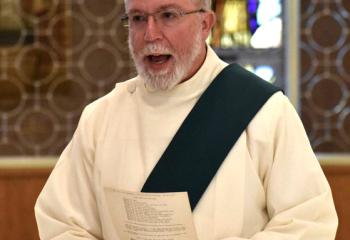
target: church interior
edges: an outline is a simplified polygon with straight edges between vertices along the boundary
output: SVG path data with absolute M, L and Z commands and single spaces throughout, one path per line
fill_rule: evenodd
M 33 208 L 36 200 L 59 156 L 72 137 L 82 111 L 86 105 L 112 90 L 117 83 L 131 78 L 137 74 L 128 49 L 128 31 L 119 21 L 125 10 L 123 0 L 0 0 L 0 228 L 0 239 L 17 240 L 39 239 Z M 282 88 L 296 109 L 303 123 L 312 147 L 330 184 L 339 219 L 339 224 L 336 240 L 350 240 L 350 207 L 348 203 L 350 194 L 350 0 L 298 0 L 294 1 L 272 0 L 215 0 L 212 7 L 218 19 L 206 43 L 227 63 L 237 63 L 256 74 L 264 80 Z

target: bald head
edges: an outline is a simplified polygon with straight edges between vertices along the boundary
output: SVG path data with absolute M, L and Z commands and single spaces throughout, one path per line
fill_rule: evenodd
M 201 7 L 205 9 L 211 9 L 212 0 L 189 0 L 191 1 L 195 4 L 197 4 Z
M 200 6 L 201 7 L 205 9 L 209 9 L 207 10 L 211 9 L 212 4 L 212 0 L 189 0 L 197 4 L 197 2 Z M 125 4 L 129 3 L 128 2 L 128 0 L 124 0 Z
M 211 9 L 212 1 L 213 0 L 191 0 L 197 3 L 198 2 L 201 4 L 199 5 L 205 9 Z

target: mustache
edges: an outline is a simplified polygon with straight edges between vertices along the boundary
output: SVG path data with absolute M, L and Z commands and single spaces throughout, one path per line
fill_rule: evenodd
M 173 51 L 169 48 L 161 44 L 153 43 L 147 45 L 142 49 L 141 54 L 142 55 L 152 55 L 156 54 L 169 55 L 173 55 Z

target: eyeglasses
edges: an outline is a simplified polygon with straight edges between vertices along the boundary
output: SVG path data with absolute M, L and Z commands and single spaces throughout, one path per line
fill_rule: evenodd
M 134 12 L 127 14 L 121 17 L 121 21 L 124 27 L 128 27 L 138 29 L 142 29 L 146 27 L 147 25 L 149 16 L 152 16 L 155 20 L 155 21 L 163 26 L 170 27 L 174 26 L 179 22 L 182 17 L 190 14 L 199 13 L 203 13 L 207 11 L 204 9 L 199 9 L 191 11 L 186 12 L 180 9 L 163 9 L 165 10 L 161 10 L 154 13 Z

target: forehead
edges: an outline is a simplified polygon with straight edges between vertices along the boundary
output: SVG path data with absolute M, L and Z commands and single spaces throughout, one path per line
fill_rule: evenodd
M 152 12 L 157 10 L 168 6 L 172 6 L 181 8 L 186 9 L 190 9 L 195 7 L 197 6 L 193 3 L 196 1 L 192 0 L 126 0 L 126 8 L 127 12 L 131 10 L 138 10 L 148 12 Z

